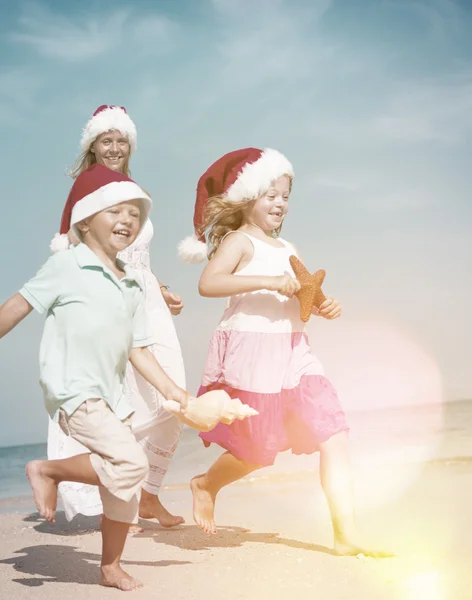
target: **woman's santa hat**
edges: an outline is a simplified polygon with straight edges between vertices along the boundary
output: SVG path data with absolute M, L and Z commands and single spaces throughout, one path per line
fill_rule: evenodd
M 120 131 L 123 135 L 127 136 L 130 146 L 130 153 L 134 152 L 137 147 L 137 135 L 136 126 L 128 115 L 125 108 L 111 105 L 102 105 L 95 111 L 83 130 L 80 145 L 83 152 L 87 151 L 98 136 L 106 132 L 113 130 Z
M 71 229 L 80 240 L 80 233 L 76 227 L 79 222 L 101 211 L 126 201 L 137 200 L 141 201 L 141 228 L 147 219 L 152 206 L 152 201 L 148 194 L 126 175 L 109 169 L 103 165 L 95 163 L 77 177 L 71 189 L 62 214 L 60 231 L 51 242 L 50 248 L 53 253 L 70 248 L 70 242 L 67 234 Z
M 220 195 L 233 202 L 238 202 L 256 199 L 268 190 L 274 181 L 283 175 L 294 176 L 293 167 L 286 157 L 276 150 L 270 149 L 245 148 L 228 153 L 213 163 L 201 177 L 197 185 L 196 201 L 194 215 L 194 226 L 195 234 L 186 238 L 180 242 L 178 249 L 179 256 L 184 262 L 197 263 L 204 261 L 208 253 L 204 232 L 200 232 L 204 218 L 204 214 L 209 198 Z

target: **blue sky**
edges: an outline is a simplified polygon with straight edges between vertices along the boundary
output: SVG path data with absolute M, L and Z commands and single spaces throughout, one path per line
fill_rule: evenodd
M 308 267 L 327 269 L 326 289 L 343 302 L 345 323 L 379 322 L 403 332 L 440 369 L 446 399 L 472 397 L 470 358 L 472 279 L 471 221 L 472 77 L 471 9 L 466 1 L 440 0 L 173 0 L 118 2 L 105 1 L 0 3 L 0 106 L 3 237 L 1 242 L 0 301 L 6 300 L 47 260 L 49 240 L 58 228 L 61 211 L 71 182 L 64 173 L 77 156 L 80 131 L 94 108 L 103 103 L 125 105 L 138 128 L 138 150 L 132 161 L 132 176 L 153 195 L 156 234 L 152 248 L 153 270 L 183 296 L 187 308 L 177 322 L 192 391 L 198 383 L 209 338 L 222 302 L 198 298 L 196 286 L 201 268 L 178 263 L 175 247 L 191 230 L 195 187 L 198 177 L 220 154 L 243 146 L 276 147 L 292 160 L 297 174 L 284 235 L 298 246 Z M 47 423 L 38 382 L 38 353 L 42 319 L 34 314 L 0 343 L 2 376 L 0 445 L 44 441 Z M 317 348 L 317 324 L 310 324 L 314 349 L 323 357 L 323 347 Z M 343 326 L 341 321 L 333 326 L 339 337 Z

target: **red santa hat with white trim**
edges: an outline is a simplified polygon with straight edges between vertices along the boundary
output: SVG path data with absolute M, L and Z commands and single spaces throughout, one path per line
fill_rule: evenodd
M 118 131 L 127 136 L 130 146 L 130 153 L 133 153 L 137 147 L 137 135 L 136 126 L 127 113 L 125 108 L 112 105 L 100 105 L 95 111 L 87 123 L 83 130 L 80 145 L 83 152 L 87 151 L 98 136 L 103 133 L 114 130 Z
M 244 148 L 226 154 L 211 165 L 198 181 L 194 214 L 194 228 L 195 234 L 186 238 L 180 242 L 178 249 L 179 256 L 184 262 L 197 263 L 204 261 L 209 251 L 205 238 L 205 234 L 200 230 L 203 224 L 204 214 L 209 198 L 223 194 L 229 201 L 236 202 L 256 199 L 268 190 L 274 181 L 283 175 L 294 176 L 293 167 L 286 157 L 275 149 Z
M 81 235 L 76 225 L 85 219 L 101 211 L 126 201 L 139 200 L 141 204 L 141 229 L 145 223 L 149 215 L 152 205 L 152 201 L 150 197 L 145 191 L 126 175 L 109 169 L 103 165 L 95 163 L 77 177 L 71 189 L 62 214 L 60 231 L 51 242 L 50 248 L 53 253 L 68 249 L 70 244 L 67 234 L 71 229 L 80 240 Z

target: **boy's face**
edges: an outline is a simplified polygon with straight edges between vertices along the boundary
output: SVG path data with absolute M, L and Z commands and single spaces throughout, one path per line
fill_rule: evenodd
M 106 209 L 86 219 L 77 225 L 82 234 L 83 239 L 87 244 L 95 247 L 97 246 L 108 253 L 115 254 L 122 251 L 134 242 L 140 230 L 141 222 L 141 202 L 138 200 L 131 200 L 116 205 Z

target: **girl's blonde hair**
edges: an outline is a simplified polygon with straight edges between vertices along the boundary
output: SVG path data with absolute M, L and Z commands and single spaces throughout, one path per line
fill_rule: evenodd
M 97 162 L 95 153 L 92 150 L 94 144 L 100 135 L 108 132 L 102 132 L 97 136 L 88 149 L 80 154 L 76 161 L 74 165 L 67 173 L 70 177 L 75 179 L 84 171 Z M 131 172 L 129 166 L 129 154 L 123 166 L 123 173 L 129 177 L 131 176 Z
M 206 205 L 203 215 L 203 222 L 197 233 L 198 236 L 203 234 L 207 237 L 207 242 L 210 248 L 208 255 L 209 260 L 213 257 L 226 234 L 231 231 L 236 231 L 241 227 L 243 219 L 243 212 L 255 199 L 236 202 L 230 200 L 224 195 L 218 195 L 209 198 Z M 273 231 L 273 236 L 278 238 L 282 229 L 282 225 Z M 293 178 L 289 176 L 290 182 L 290 190 L 291 192 Z

